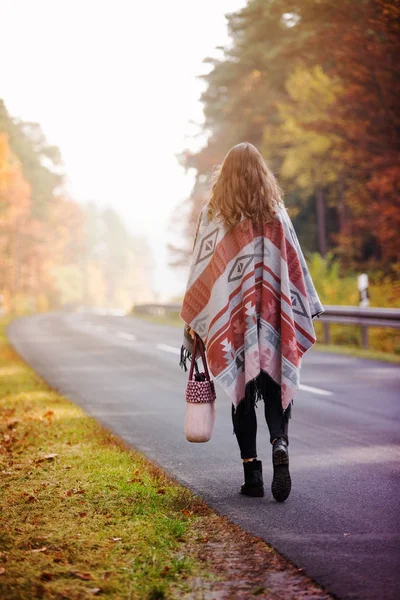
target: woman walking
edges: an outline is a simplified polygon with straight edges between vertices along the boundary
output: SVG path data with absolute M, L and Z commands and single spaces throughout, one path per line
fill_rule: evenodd
M 281 502 L 288 498 L 291 488 L 288 447 L 288 423 L 293 399 L 298 387 L 302 356 L 316 341 L 312 319 L 323 311 L 291 222 L 283 203 L 276 179 L 255 147 L 249 143 L 241 143 L 231 149 L 214 176 L 211 197 L 199 216 L 189 277 L 181 313 L 186 325 L 180 364 L 186 368 L 186 360 L 191 354 L 193 336 L 197 334 L 204 343 L 210 372 L 232 400 L 232 420 L 244 468 L 244 482 L 240 493 L 250 496 L 264 496 L 262 462 L 257 458 L 256 438 L 257 430 L 255 403 L 262 398 L 272 446 L 273 479 L 271 488 L 274 498 Z

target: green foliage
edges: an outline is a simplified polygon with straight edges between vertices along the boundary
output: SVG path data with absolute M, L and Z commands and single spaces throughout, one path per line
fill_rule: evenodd
M 357 276 L 354 274 L 343 276 L 341 272 L 341 266 L 338 260 L 334 259 L 332 253 L 325 258 L 321 257 L 317 252 L 310 256 L 309 265 L 310 273 L 316 286 L 318 293 L 323 304 L 342 305 L 357 305 L 359 301 L 359 295 L 357 287 Z
M 359 294 L 357 286 L 357 273 L 350 273 L 344 274 L 340 262 L 334 259 L 332 254 L 324 259 L 317 253 L 310 255 L 309 264 L 310 272 L 315 283 L 322 303 L 326 305 L 349 305 L 357 306 L 359 302 Z M 400 283 L 378 271 L 369 273 L 369 293 L 371 306 L 400 308 Z M 400 335 L 398 330 L 379 328 L 369 328 L 369 347 L 373 350 L 389 353 L 400 354 Z M 333 344 L 352 346 L 362 348 L 361 328 L 356 326 L 332 324 L 330 328 L 330 335 Z M 322 324 L 316 320 L 315 327 L 318 339 L 323 341 L 323 331 Z

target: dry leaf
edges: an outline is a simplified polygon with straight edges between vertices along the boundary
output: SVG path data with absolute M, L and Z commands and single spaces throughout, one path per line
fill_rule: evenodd
M 107 579 L 114 574 L 112 573 L 114 572 L 106 571 L 108 572 L 104 572 L 103 575 L 103 579 Z
M 87 572 L 71 571 L 71 575 L 83 580 L 92 580 L 94 579 L 91 573 Z
M 58 456 L 58 454 L 56 453 L 53 453 L 46 455 L 43 457 L 36 459 L 35 463 L 40 463 L 45 461 L 48 460 L 52 460 Z
M 44 414 L 45 415 L 43 416 L 48 418 L 54 416 L 54 411 L 50 410 L 49 410 Z
M 4 574 L 5 572 L 5 568 L 4 567 L 0 567 L 0 575 Z
M 96 595 L 100 593 L 102 590 L 102 588 L 91 588 L 87 590 L 90 594 Z
M 189 510 L 185 509 L 184 509 L 181 511 L 183 515 L 188 517 L 193 515 L 193 512 Z
M 60 552 L 56 552 L 53 559 L 53 562 L 58 563 L 63 563 L 65 562 L 63 554 Z
M 79 517 L 84 518 L 82 517 L 86 517 L 88 513 L 86 512 L 82 512 L 78 513 Z
M 65 490 L 65 495 L 69 497 L 73 495 L 74 494 L 84 494 L 86 490 L 74 488 L 66 491 Z
M 157 494 L 160 495 L 164 495 L 166 492 L 167 491 L 163 488 L 161 488 L 157 490 Z
M 43 552 L 47 551 L 47 547 L 40 547 L 42 548 L 34 549 L 30 550 L 31 553 L 36 553 Z

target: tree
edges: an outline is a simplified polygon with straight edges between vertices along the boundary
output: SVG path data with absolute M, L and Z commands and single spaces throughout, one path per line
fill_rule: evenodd
M 204 130 L 208 137 L 206 145 L 197 153 L 184 152 L 182 156 L 186 168 L 196 168 L 197 178 L 191 201 L 198 211 L 197 185 L 208 181 L 211 167 L 220 161 L 233 144 L 246 140 L 259 145 L 273 170 L 279 173 L 281 183 L 288 191 L 298 215 L 310 206 L 310 198 L 315 198 L 321 250 L 325 251 L 329 244 L 349 265 L 378 264 L 388 269 L 399 251 L 400 214 L 397 207 L 400 177 L 398 161 L 400 138 L 400 117 L 397 108 L 400 89 L 400 80 L 397 73 L 399 58 L 400 0 L 296 0 L 249 0 L 244 8 L 228 16 L 228 27 L 231 38 L 230 46 L 220 49 L 223 58 L 207 59 L 212 68 L 205 78 L 207 88 L 202 96 L 205 117 Z M 325 235 L 324 219 L 326 217 L 329 240 Z

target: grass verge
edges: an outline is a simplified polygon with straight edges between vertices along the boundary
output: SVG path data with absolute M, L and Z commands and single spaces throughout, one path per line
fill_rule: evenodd
M 0 341 L 0 356 L 1 440 L 0 453 L 2 526 L 0 536 L 1 563 L 0 598 L 87 598 L 99 593 L 118 598 L 163 598 L 171 584 L 176 585 L 196 573 L 195 563 L 183 551 L 183 539 L 193 519 L 193 512 L 202 508 L 192 495 L 167 477 L 140 455 L 125 448 L 121 442 L 75 406 L 46 385 L 32 370 L 23 363 L 8 345 L 3 332 Z
M 263 542 L 251 536 L 224 518 L 217 515 L 199 499 L 136 452 L 130 449 L 76 406 L 52 389 L 23 362 L 7 343 L 3 321 L 0 328 L 0 472 L 1 476 L 0 597 L 9 600 L 30 600 L 34 598 L 81 600 L 98 596 L 116 599 L 140 599 L 185 598 L 195 600 L 249 598 L 254 597 L 293 600 L 308 592 L 315 598 L 329 598 L 325 592 Z
M 156 315 L 134 312 L 134 310 L 131 314 L 131 316 L 153 323 L 157 324 L 173 326 L 177 327 L 181 327 L 183 331 L 184 323 L 181 318 L 178 313 L 170 313 L 163 315 Z

